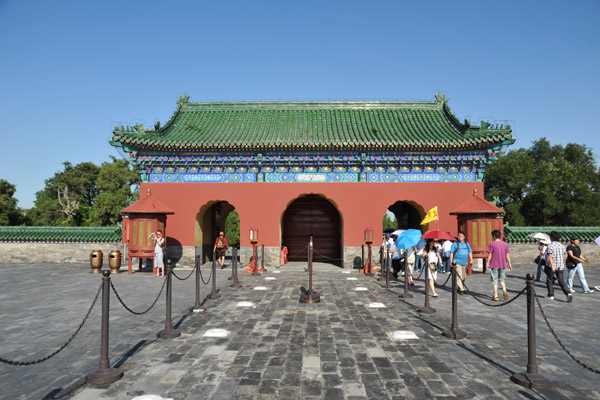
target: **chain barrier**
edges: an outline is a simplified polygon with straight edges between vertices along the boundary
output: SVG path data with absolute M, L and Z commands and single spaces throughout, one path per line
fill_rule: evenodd
M 438 287 L 443 287 L 447 284 L 450 279 L 452 275 L 451 273 L 448 273 L 448 276 L 446 280 L 442 285 L 438 285 Z
M 468 294 L 480 303 L 488 307 L 500 307 L 505 306 L 511 303 L 521 296 L 526 290 L 527 289 L 526 285 L 514 298 L 508 300 L 503 303 L 497 304 L 489 304 L 485 302 L 484 302 L 474 295 L 467 286 L 465 281 L 463 281 L 463 284 Z
M 112 289 L 120 303 L 121 303 L 126 310 L 133 314 L 137 315 L 141 315 L 145 314 L 151 310 L 157 302 L 164 288 L 167 281 L 166 277 L 163 281 L 163 284 L 156 298 L 149 308 L 146 310 L 142 312 L 138 312 L 134 311 L 127 306 L 123 301 L 117 291 L 112 281 L 110 282 L 111 286 Z
M 296 257 L 304 255 L 306 255 L 305 250 L 307 250 L 308 245 L 305 245 L 304 248 L 297 253 L 292 255 L 293 254 L 288 254 L 288 258 L 292 257 Z
M 343 258 L 334 258 L 326 256 L 319 252 L 313 249 L 313 252 L 317 255 L 328 260 L 337 261 L 341 261 L 345 259 Z M 358 256 L 358 253 L 353 254 L 346 257 L 353 257 Z
M 212 276 L 212 268 L 211 266 L 211 271 L 207 281 L 204 280 L 201 267 L 198 264 L 198 271 L 200 272 L 200 276 L 201 280 L 202 281 L 204 285 L 208 285 L 210 283 Z
M 190 273 L 186 278 L 181 278 L 178 276 L 176 274 L 173 268 L 172 273 L 172 275 L 177 279 L 181 281 L 185 281 L 185 280 L 189 279 L 194 272 L 197 267 L 197 264 L 196 264 Z
M 20 361 L 16 361 L 10 360 L 0 357 L 0 362 L 11 365 L 20 366 L 26 366 L 38 364 L 47 360 L 53 357 L 59 353 L 67 347 L 78 334 L 89 317 L 91 312 L 94 307 L 102 289 L 102 282 L 99 288 L 91 305 L 83 320 L 71 337 L 64 343 L 61 347 L 51 354 L 43 358 L 37 360 L 24 362 Z
M 600 370 L 587 366 L 586 364 L 579 360 L 574 356 L 571 353 L 564 345 L 555 332 L 551 326 L 549 321 L 542 308 L 541 304 L 537 295 L 534 288 L 533 292 L 536 302 L 543 318 L 546 324 L 554 338 L 561 347 L 570 358 L 578 364 L 584 368 L 588 370 L 597 374 L 600 374 Z

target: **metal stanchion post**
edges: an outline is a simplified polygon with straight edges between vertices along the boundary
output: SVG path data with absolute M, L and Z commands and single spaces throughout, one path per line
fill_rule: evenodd
M 238 271 L 237 252 L 237 248 L 233 246 L 232 253 L 232 271 L 233 283 L 229 286 L 235 288 L 239 288 L 243 286 L 239 283 L 238 276 Z
M 389 288 L 390 286 L 390 274 L 391 264 L 392 262 L 390 253 L 388 252 L 386 264 L 385 281 L 385 288 Z
M 424 306 L 419 308 L 419 312 L 429 314 L 434 313 L 437 311 L 432 307 L 430 306 L 429 295 L 429 277 L 430 269 L 428 264 L 427 261 L 424 265 L 425 271 L 425 302 Z
M 195 263 L 196 275 L 195 273 L 196 284 L 195 305 L 189 309 L 191 310 L 189 311 L 196 312 L 205 312 L 206 310 L 207 309 L 201 307 L 200 298 L 200 257 L 202 256 L 196 256 Z
M 166 314 L 165 329 L 157 333 L 157 337 L 164 339 L 170 339 L 178 337 L 182 334 L 180 331 L 172 328 L 171 313 L 172 291 L 172 266 L 170 260 L 168 260 L 167 267 L 167 283 L 166 306 Z
M 527 315 L 528 337 L 528 357 L 527 372 L 516 373 L 511 376 L 511 380 L 519 385 L 533 389 L 547 389 L 551 387 L 552 382 L 538 374 L 538 367 L 536 359 L 535 314 L 534 283 L 534 277 L 531 273 L 526 275 L 527 294 Z
M 361 262 L 360 266 L 364 268 L 364 244 L 362 244 L 361 247 Z
M 217 299 L 221 297 L 221 295 L 217 292 L 216 287 L 216 268 L 215 253 L 213 253 L 212 268 L 212 292 L 206 297 L 209 299 Z
M 123 376 L 123 372 L 119 369 L 110 367 L 108 355 L 109 331 L 109 316 L 110 304 L 109 300 L 110 292 L 110 270 L 102 270 L 102 305 L 101 328 L 101 357 L 98 370 L 88 375 L 86 379 L 88 383 L 97 385 L 113 383 L 118 380 Z
M 408 264 L 406 255 L 405 253 L 404 262 L 404 291 L 403 293 L 399 295 L 399 297 L 404 298 L 413 298 L 413 295 L 408 292 Z
M 302 291 L 300 298 L 300 302 L 305 303 L 316 303 L 320 302 L 320 294 L 312 290 L 312 274 L 313 270 L 312 266 L 313 258 L 313 238 L 311 234 L 308 249 L 308 261 L 309 283 L 309 288 L 307 292 Z
M 457 271 L 456 264 L 452 263 L 451 267 L 452 281 L 452 321 L 450 329 L 445 330 L 442 334 L 446 337 L 454 339 L 461 339 L 467 337 L 467 333 L 458 328 L 457 307 Z
M 264 244 L 262 244 L 261 247 L 261 265 L 262 271 L 267 271 L 266 267 L 265 269 L 264 252 Z

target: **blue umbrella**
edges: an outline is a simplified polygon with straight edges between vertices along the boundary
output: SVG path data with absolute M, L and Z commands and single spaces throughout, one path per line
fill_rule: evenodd
M 396 247 L 400 249 L 408 249 L 414 246 L 418 245 L 421 240 L 422 232 L 416 229 L 409 229 L 401 234 L 396 241 Z

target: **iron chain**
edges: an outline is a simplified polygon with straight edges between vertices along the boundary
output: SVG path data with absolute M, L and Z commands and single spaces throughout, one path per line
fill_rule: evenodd
M 150 311 L 154 306 L 157 302 L 165 286 L 167 280 L 166 277 L 163 281 L 163 284 L 156 298 L 149 308 L 146 310 L 142 312 L 138 312 L 134 311 L 127 306 L 123 301 L 119 295 L 111 280 L 111 287 L 117 298 L 126 310 L 133 314 L 138 315 L 142 315 Z
M 521 296 L 526 290 L 527 289 L 526 285 L 515 297 L 503 303 L 497 304 L 489 304 L 484 302 L 474 295 L 467 286 L 465 281 L 463 281 L 463 284 L 468 294 L 470 295 L 476 300 L 480 303 L 488 307 L 500 307 L 505 306 L 511 303 Z
M 561 347 L 570 358 L 578 364 L 584 368 L 588 370 L 597 374 L 600 374 L 600 371 L 594 368 L 588 366 L 584 363 L 572 355 L 570 351 L 566 348 L 557 335 L 551 326 L 549 321 L 542 308 L 541 304 L 537 295 L 534 288 L 533 292 L 533 296 L 534 296 L 539 309 L 544 320 L 554 338 Z
M 172 273 L 175 278 L 181 281 L 184 281 L 190 278 L 193 273 L 197 267 L 197 264 L 196 264 L 190 273 L 186 278 L 181 278 L 175 274 L 174 270 L 172 270 Z
M 102 289 L 102 282 L 99 288 L 91 305 L 83 320 L 79 326 L 73 334 L 61 347 L 51 354 L 43 358 L 37 360 L 24 362 L 10 360 L 0 357 L 0 362 L 11 365 L 20 366 L 27 366 L 41 363 L 53 357 L 59 353 L 68 346 L 81 330 L 83 326 L 89 317 L 96 303 L 100 293 Z

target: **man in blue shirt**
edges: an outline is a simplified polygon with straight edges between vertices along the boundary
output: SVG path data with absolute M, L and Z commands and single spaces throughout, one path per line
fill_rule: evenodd
M 471 245 L 465 241 L 465 235 L 463 231 L 458 231 L 458 241 L 453 243 L 450 252 L 450 262 L 452 263 L 456 262 L 457 272 L 458 277 L 457 282 L 459 295 L 464 293 L 464 287 L 463 282 L 466 277 L 466 267 L 473 261 Z

